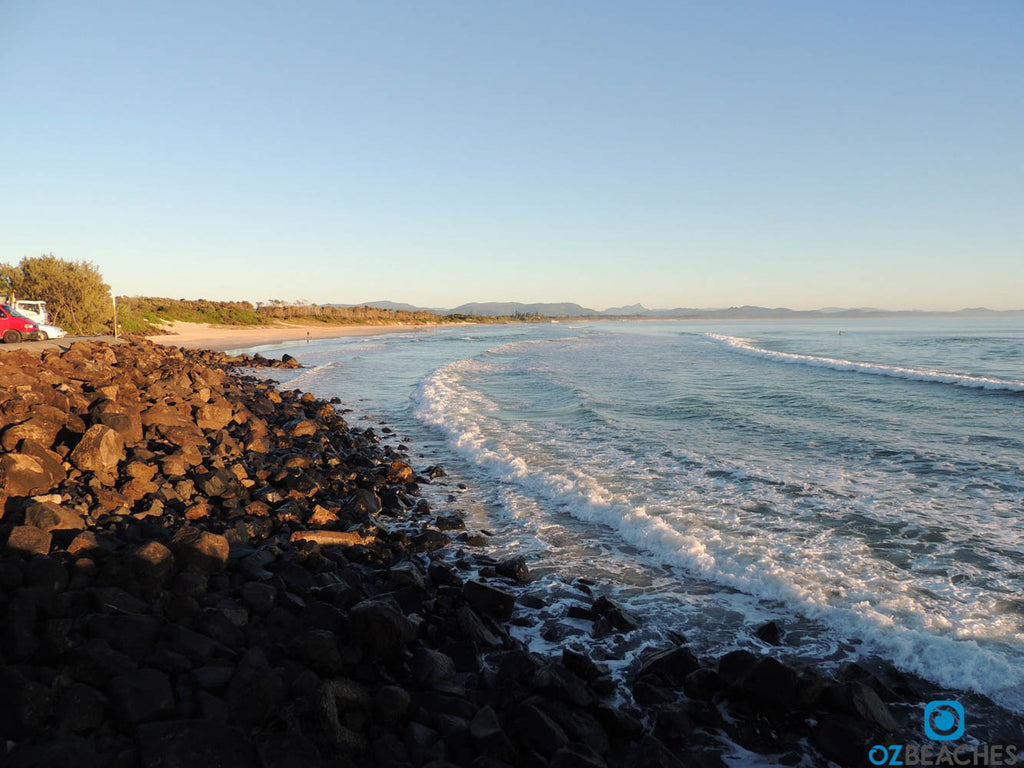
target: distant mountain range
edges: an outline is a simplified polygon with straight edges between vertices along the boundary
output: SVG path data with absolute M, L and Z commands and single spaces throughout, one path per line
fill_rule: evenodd
M 749 305 L 725 308 L 703 308 L 649 309 L 638 303 L 629 306 L 613 307 L 600 311 L 584 307 L 575 303 L 471 302 L 452 308 L 420 307 L 406 303 L 387 301 L 372 301 L 359 304 L 334 304 L 341 307 L 367 306 L 382 309 L 413 312 L 426 311 L 442 315 L 457 314 L 491 317 L 519 315 L 539 315 L 555 318 L 627 318 L 701 319 L 859 318 L 899 316 L 1024 316 L 1024 309 L 1000 311 L 983 308 L 967 308 L 956 311 L 886 310 L 868 307 L 852 308 L 829 307 L 813 310 L 794 310 L 786 308 L 769 308 Z

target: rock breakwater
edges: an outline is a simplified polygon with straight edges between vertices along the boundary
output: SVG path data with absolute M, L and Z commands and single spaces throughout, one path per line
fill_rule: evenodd
M 334 404 L 244 374 L 243 367 L 298 363 L 142 344 L 79 343 L 37 354 L 13 352 L 0 357 L 0 729 L 7 746 L 0 765 L 235 766 L 551 766 L 555 768 L 723 765 L 723 754 L 761 753 L 782 764 L 863 765 L 868 748 L 904 728 L 924 694 L 917 680 L 849 665 L 837 679 L 745 651 L 699 660 L 682 643 L 649 649 L 626 680 L 613 679 L 599 661 L 567 648 L 559 658 L 539 657 L 509 635 L 510 622 L 531 627 L 539 598 L 519 592 L 531 577 L 523 557 L 494 561 L 479 549 L 487 537 L 426 502 L 419 491 L 426 484 L 447 482 L 440 467 L 415 468 L 404 446 L 387 446 L 374 431 L 350 428 Z M 634 632 L 640 619 L 601 595 L 577 611 L 601 634 Z M 765 627 L 762 634 L 778 643 L 779 627 Z

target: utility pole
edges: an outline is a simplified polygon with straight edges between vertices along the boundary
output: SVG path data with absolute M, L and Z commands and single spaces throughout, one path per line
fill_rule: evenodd
M 118 330 L 117 307 L 117 300 L 116 296 L 112 296 L 113 308 L 114 316 L 113 314 L 114 328 L 114 339 L 118 338 Z

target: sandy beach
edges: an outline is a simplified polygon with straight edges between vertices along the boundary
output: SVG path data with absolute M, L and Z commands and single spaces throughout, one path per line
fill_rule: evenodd
M 266 326 L 245 327 L 179 322 L 166 325 L 167 335 L 152 336 L 151 340 L 157 343 L 196 349 L 209 349 L 217 351 L 224 351 L 289 341 L 357 336 L 367 336 L 418 331 L 428 331 L 442 326 L 433 324 L 423 325 L 358 325 L 292 324 L 282 323 Z

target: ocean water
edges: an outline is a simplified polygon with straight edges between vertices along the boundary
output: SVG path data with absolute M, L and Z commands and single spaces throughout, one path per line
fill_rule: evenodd
M 608 322 L 458 327 L 434 331 L 259 348 L 266 353 L 291 352 L 309 367 L 290 378 L 272 373 L 285 386 L 343 399 L 355 424 L 386 422 L 429 464 L 442 463 L 453 477 L 435 491 L 434 508 L 455 508 L 475 527 L 493 531 L 491 554 L 524 553 L 537 579 L 530 588 L 549 597 L 553 606 L 537 625 L 516 630 L 533 646 L 587 645 L 614 665 L 627 666 L 638 646 L 681 635 L 698 654 L 717 655 L 742 646 L 832 665 L 848 659 L 880 657 L 951 691 L 976 691 L 1020 714 L 1024 706 L 1024 318 L 916 319 L 800 322 Z M 564 619 L 564 604 L 581 598 L 580 579 L 591 580 L 643 618 L 644 629 L 630 636 L 591 640 L 587 622 Z M 781 622 L 787 635 L 781 649 L 763 647 L 752 631 L 768 619 Z

